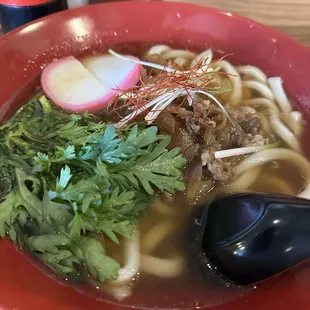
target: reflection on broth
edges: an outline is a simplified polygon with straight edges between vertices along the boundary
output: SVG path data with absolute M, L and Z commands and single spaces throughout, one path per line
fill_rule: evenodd
M 302 154 L 300 142 L 303 126 L 302 115 L 293 109 L 285 94 L 280 77 L 268 78 L 261 70 L 252 66 L 234 66 L 225 59 L 216 59 L 210 49 L 199 54 L 185 50 L 173 49 L 165 45 L 155 45 L 133 58 L 110 51 L 119 69 L 122 64 L 126 65 L 127 75 L 140 73 L 138 85 L 130 85 L 130 80 L 119 80 L 127 87 L 111 88 L 102 93 L 100 83 L 107 83 L 104 72 L 105 54 L 65 61 L 66 71 L 57 62 L 52 69 L 44 71 L 42 81 L 43 90 L 50 98 L 39 94 L 10 121 L 1 127 L 1 157 L 10 161 L 2 166 L 0 215 L 7 207 L 4 201 L 13 201 L 13 220 L 5 219 L 0 235 L 8 234 L 13 241 L 18 241 L 56 273 L 73 281 L 77 279 L 98 288 L 94 295 L 132 305 L 191 308 L 220 303 L 249 292 L 250 288 L 239 287 L 222 277 L 205 257 L 205 274 L 198 268 L 189 244 L 191 232 L 188 224 L 195 209 L 200 208 L 213 196 L 240 191 L 279 193 L 309 198 L 309 163 Z M 18 191 L 28 193 L 44 209 L 46 203 L 60 211 L 58 219 L 51 214 L 43 215 L 18 197 Z M 54 84 L 53 69 L 60 77 L 74 67 L 85 82 L 64 79 L 72 88 L 62 90 L 61 79 Z M 28 128 L 24 121 L 47 115 L 51 120 L 51 126 L 41 130 Z M 56 225 L 55 233 L 60 240 L 54 240 L 52 245 L 42 237 L 51 234 L 51 225 Z M 94 118 L 87 116 L 70 116 L 70 111 L 84 112 L 89 109 L 95 114 Z M 145 164 L 147 154 L 151 159 L 147 174 L 136 166 Z M 93 98 L 80 91 L 85 86 L 93 89 Z M 81 180 L 86 182 L 74 192 L 67 191 Z M 169 136 L 170 140 L 159 151 L 163 136 Z M 24 180 L 25 188 L 21 191 L 16 179 Z M 80 107 L 69 102 L 72 98 L 78 98 Z M 120 77 L 110 67 L 112 80 Z M 57 105 L 69 111 L 64 113 L 53 105 L 53 99 Z M 158 128 L 160 136 L 147 130 L 151 128 Z M 115 124 L 108 128 L 103 122 L 111 123 Z M 73 83 L 81 83 L 74 91 Z M 141 127 L 130 124 L 147 124 Z M 130 176 L 129 169 L 136 169 Z M 175 305 L 176 295 L 180 304 Z M 81 70 L 79 61 L 85 65 Z M 145 181 L 145 175 L 151 179 Z

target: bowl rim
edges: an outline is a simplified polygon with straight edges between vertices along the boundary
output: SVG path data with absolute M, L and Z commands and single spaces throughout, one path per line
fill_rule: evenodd
M 167 2 L 169 5 L 180 6 L 186 6 L 190 7 L 203 8 L 208 11 L 213 12 L 217 14 L 230 16 L 234 19 L 244 22 L 252 24 L 265 28 L 286 40 L 290 41 L 290 43 L 297 45 L 301 48 L 310 51 L 310 47 L 308 47 L 304 44 L 296 39 L 285 33 L 273 27 L 242 15 L 237 13 L 232 13 L 223 9 L 211 7 L 211 6 L 194 3 L 173 1 L 151 0 L 124 0 L 126 1 L 119 0 L 121 1 L 110 2 L 106 2 L 91 4 L 86 5 L 89 6 L 94 6 L 119 5 L 128 5 L 133 2 L 138 3 L 143 3 L 148 5 L 152 5 L 155 3 L 162 5 L 166 5 Z M 54 17 L 56 15 L 65 15 L 69 11 L 77 12 L 85 10 L 85 6 L 73 8 L 50 14 L 27 23 L 12 30 L 11 31 L 0 36 L 0 42 L 4 39 L 8 39 L 8 38 L 17 34 L 22 30 L 26 28 L 31 25 L 37 24 Z

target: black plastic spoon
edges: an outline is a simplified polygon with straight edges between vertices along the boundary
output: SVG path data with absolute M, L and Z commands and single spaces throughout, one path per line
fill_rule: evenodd
M 198 240 L 200 249 L 211 262 L 224 276 L 238 284 L 247 285 L 261 281 L 273 276 L 289 268 L 310 257 L 310 200 L 283 195 L 251 193 L 244 193 L 225 196 L 212 200 L 204 206 L 199 222 L 199 229 Z

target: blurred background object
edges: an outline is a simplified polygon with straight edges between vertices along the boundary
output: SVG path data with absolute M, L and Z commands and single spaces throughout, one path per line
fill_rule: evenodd
M 67 0 L 0 0 L 0 17 L 1 31 L 5 33 L 34 20 L 47 15 L 61 11 L 67 9 Z
M 239 14 L 269 26 L 275 28 L 284 33 L 285 33 L 306 45 L 310 47 L 310 0 L 229 0 L 166 0 L 172 2 L 185 2 L 208 6 L 232 13 Z
M 67 0 L 68 7 L 69 9 L 79 7 L 84 6 L 89 4 L 89 0 Z

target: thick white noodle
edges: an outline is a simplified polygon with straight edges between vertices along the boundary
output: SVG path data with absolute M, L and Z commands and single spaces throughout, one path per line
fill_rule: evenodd
M 176 58 L 181 58 L 179 57 L 189 60 L 193 59 L 196 55 L 197 54 L 186 50 L 184 50 L 173 49 L 162 53 L 161 56 L 163 59 L 168 60 L 172 60 Z
M 110 286 L 104 287 L 103 291 L 104 290 L 107 293 L 111 295 L 116 299 L 119 301 L 121 301 L 127 298 L 132 295 L 132 290 L 129 286 L 125 285 L 127 286 L 116 286 L 114 287 Z
M 237 70 L 240 75 L 243 75 L 251 77 L 256 81 L 260 82 L 261 83 L 266 84 L 268 83 L 267 76 L 261 70 L 256 67 L 249 65 L 245 65 L 247 66 L 240 66 L 236 67 Z
M 291 105 L 283 88 L 282 83 L 282 79 L 279 77 L 272 77 L 268 79 L 268 81 L 269 85 L 279 106 L 283 113 L 288 114 L 292 111 L 292 109 Z
M 170 278 L 175 277 L 181 274 L 184 268 L 185 261 L 184 260 L 181 254 L 170 258 L 161 258 L 145 254 L 141 254 L 141 270 L 146 273 L 159 277 L 166 278 Z
M 164 220 L 164 219 L 155 225 L 149 230 L 146 233 L 143 237 L 141 243 L 141 251 L 144 253 L 151 253 L 158 245 L 162 241 L 168 236 L 169 236 L 174 229 L 175 225 L 171 222 L 171 219 L 167 220 Z
M 232 191 L 240 191 L 248 189 L 256 180 L 260 174 L 261 170 L 261 167 L 255 167 L 246 171 L 239 176 L 233 181 L 229 184 L 229 190 Z
M 273 149 L 269 149 L 258 152 L 253 154 L 249 156 L 236 166 L 235 171 L 235 177 L 237 177 L 250 169 L 260 166 L 273 161 L 285 160 L 290 163 L 293 164 L 299 168 L 304 179 L 305 177 L 306 185 L 305 189 L 297 196 L 304 198 L 310 199 L 310 164 L 308 160 L 302 155 L 292 150 L 283 148 L 277 148 Z
M 246 105 L 258 107 L 258 108 L 261 107 L 267 108 L 269 111 L 270 115 L 279 115 L 280 112 L 276 104 L 272 101 L 268 99 L 264 98 L 252 98 L 254 99 L 250 99 L 242 100 L 240 104 L 242 105 Z
M 196 56 L 192 61 L 190 67 L 192 68 L 196 66 L 200 63 L 203 65 L 205 65 L 209 66 L 211 63 L 213 59 L 213 53 L 212 49 L 208 49 Z
M 224 60 L 219 61 L 215 64 L 222 70 L 228 74 L 228 76 L 227 76 L 230 81 L 232 85 L 232 91 L 229 98 L 228 103 L 229 104 L 233 106 L 235 106 L 239 104 L 242 98 L 242 83 L 241 78 L 239 74 L 235 68 L 228 62 Z
M 274 115 L 273 114 L 270 118 L 270 123 L 272 127 L 275 132 L 289 147 L 298 152 L 300 152 L 301 148 L 299 142 L 295 136 L 283 123 L 278 116 Z
M 189 60 L 185 58 L 181 57 L 178 57 L 174 59 L 173 62 L 178 65 L 178 66 L 182 68 L 183 67 L 188 64 Z
M 289 114 L 289 121 L 291 129 L 296 136 L 301 136 L 303 129 L 303 118 L 302 114 L 298 111 L 294 111 Z
M 272 101 L 275 99 L 273 94 L 269 87 L 266 85 L 262 83 L 255 81 L 244 81 L 242 84 L 243 87 L 251 89 L 260 94 L 265 98 L 266 98 Z
M 269 117 L 268 117 L 264 115 L 260 115 L 259 118 L 260 116 L 260 121 L 262 129 L 263 132 L 266 133 L 271 133 L 273 130 L 270 123 Z
M 166 45 L 156 45 L 152 46 L 149 50 L 148 49 L 147 56 L 154 55 L 161 55 L 161 54 L 166 52 L 172 49 L 170 48 L 172 47 L 170 47 Z
M 110 282 L 111 285 L 123 285 L 129 282 L 131 282 L 136 275 L 139 270 L 140 266 L 140 236 L 139 232 L 137 228 L 135 228 L 132 236 L 132 240 L 126 240 L 125 249 L 125 265 L 119 270 L 119 274 L 117 279 L 113 281 Z

